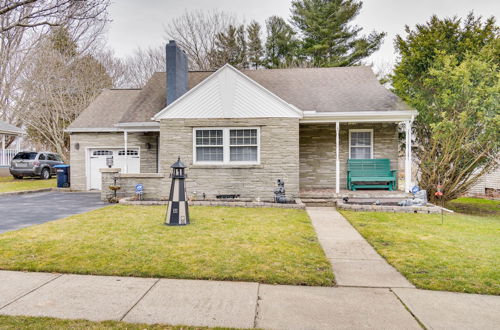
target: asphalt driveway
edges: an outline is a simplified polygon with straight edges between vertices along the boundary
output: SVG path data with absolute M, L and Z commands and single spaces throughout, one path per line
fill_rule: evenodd
M 32 193 L 17 195 L 12 195 L 0 196 L 0 233 L 17 229 L 58 219 L 77 214 L 86 212 L 103 207 L 110 204 L 100 201 L 100 193 L 58 192 L 52 191 L 50 192 Z

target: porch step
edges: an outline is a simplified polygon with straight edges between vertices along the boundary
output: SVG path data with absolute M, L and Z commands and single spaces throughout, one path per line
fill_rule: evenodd
M 301 191 L 299 195 L 302 200 L 306 200 L 313 199 L 315 200 L 320 199 L 330 200 L 341 199 L 345 197 L 351 198 L 372 199 L 399 199 L 410 198 L 411 194 L 400 191 L 374 190 L 359 190 L 355 191 L 341 190 L 338 194 L 332 189 L 320 189 L 314 190 Z
M 301 201 L 307 206 L 313 207 L 317 207 L 324 206 L 333 207 L 337 206 L 337 202 L 336 199 L 328 198 L 301 198 Z

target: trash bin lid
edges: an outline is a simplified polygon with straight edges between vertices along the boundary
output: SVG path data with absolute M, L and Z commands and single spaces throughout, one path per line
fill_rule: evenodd
M 55 168 L 68 168 L 71 166 L 66 164 L 65 164 L 62 164 L 53 166 Z

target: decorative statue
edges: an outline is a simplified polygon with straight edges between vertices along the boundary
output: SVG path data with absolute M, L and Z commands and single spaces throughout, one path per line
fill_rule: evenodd
M 284 180 L 280 179 L 278 179 L 277 182 L 278 187 L 274 189 L 275 198 L 274 196 L 274 198 L 276 203 L 287 203 L 288 201 L 287 197 L 286 197 L 284 185 Z
M 403 200 L 399 202 L 398 203 L 399 206 L 426 206 L 427 202 L 427 194 L 426 190 L 418 190 L 420 191 L 416 191 L 413 195 L 415 196 L 411 199 L 409 199 Z

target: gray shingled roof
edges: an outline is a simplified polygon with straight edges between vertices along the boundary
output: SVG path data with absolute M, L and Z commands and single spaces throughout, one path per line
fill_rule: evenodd
M 0 134 L 20 135 L 25 133 L 26 132 L 22 129 L 12 125 L 0 120 Z
M 139 94 L 141 90 L 137 89 L 106 89 L 90 104 L 68 128 L 68 129 L 83 128 L 114 128 L 114 125 L 119 122 L 124 113 L 133 101 Z
M 317 68 L 283 69 L 261 70 L 246 70 L 242 72 L 287 102 L 304 111 L 331 112 L 372 111 L 403 110 L 411 109 L 395 95 L 381 85 L 369 66 L 355 66 L 353 67 Z
M 150 122 L 152 117 L 166 106 L 166 89 L 167 81 L 165 72 L 155 72 L 152 76 L 124 114 L 119 122 Z M 214 72 L 189 72 L 188 77 L 188 89 L 192 88 L 198 84 Z
M 410 108 L 395 95 L 380 84 L 370 68 L 363 66 L 353 67 L 281 69 L 257 70 L 242 70 L 242 72 L 287 102 L 304 111 L 335 112 L 410 110 Z M 166 106 L 166 72 L 155 72 L 142 90 L 105 90 L 80 116 L 69 128 L 81 128 L 110 127 L 119 122 L 147 122 Z M 189 72 L 189 90 L 214 72 Z

